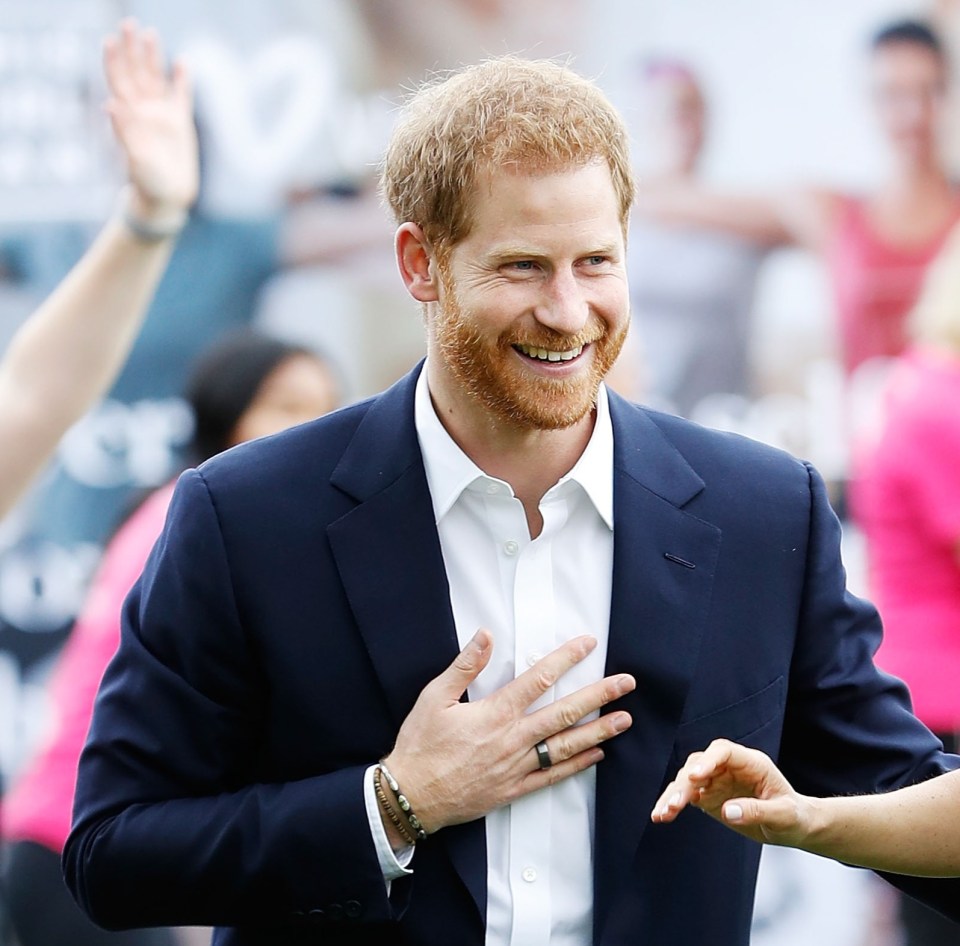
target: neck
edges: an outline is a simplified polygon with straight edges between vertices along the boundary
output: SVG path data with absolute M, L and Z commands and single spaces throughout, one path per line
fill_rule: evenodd
M 940 162 L 931 157 L 927 159 L 918 159 L 900 164 L 895 171 L 887 186 L 891 193 L 899 195 L 912 195 L 943 191 L 950 187 L 948 178 Z
M 432 403 L 439 419 L 451 437 L 470 459 L 485 473 L 509 483 L 525 510 L 531 536 L 535 538 L 543 528 L 538 506 L 545 493 L 576 464 L 590 439 L 595 421 L 595 409 L 570 428 L 555 430 L 521 428 L 493 415 L 480 403 L 452 384 L 446 384 L 442 374 L 429 359 L 426 368 Z

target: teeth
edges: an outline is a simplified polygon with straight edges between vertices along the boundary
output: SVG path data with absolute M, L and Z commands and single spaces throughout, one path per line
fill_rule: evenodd
M 567 351 L 554 351 L 521 344 L 515 346 L 524 354 L 529 357 L 551 362 L 563 362 L 572 360 L 579 356 L 583 350 L 583 345 Z

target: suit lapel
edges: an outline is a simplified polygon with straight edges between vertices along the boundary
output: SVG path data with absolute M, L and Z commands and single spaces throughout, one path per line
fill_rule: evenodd
M 610 708 L 626 709 L 634 717 L 631 732 L 605 746 L 606 759 L 598 766 L 595 862 L 595 940 L 599 942 L 604 920 L 621 887 L 630 877 L 630 866 L 668 766 L 675 734 L 696 665 L 720 544 L 720 529 L 689 514 L 681 508 L 703 490 L 704 483 L 643 411 L 611 396 L 615 443 L 614 480 L 614 565 L 607 673 L 629 672 L 637 678 L 637 690 Z
M 445 570 L 432 505 L 414 423 L 414 395 L 419 368 L 372 402 L 332 476 L 332 483 L 359 503 L 327 530 L 341 581 L 386 700 L 398 728 L 412 707 L 424 685 L 449 666 L 459 650 Z M 486 912 L 486 844 L 482 820 L 441 832 L 426 843 L 443 846 L 476 904 L 482 921 Z

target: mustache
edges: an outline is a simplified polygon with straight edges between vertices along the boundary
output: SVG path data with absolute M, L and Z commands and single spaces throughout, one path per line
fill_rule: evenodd
M 548 328 L 535 332 L 512 332 L 501 337 L 500 344 L 503 348 L 514 347 L 518 345 L 540 348 L 557 351 L 566 351 L 600 341 L 608 334 L 600 325 L 595 326 L 587 326 L 579 332 L 574 334 L 563 333 Z

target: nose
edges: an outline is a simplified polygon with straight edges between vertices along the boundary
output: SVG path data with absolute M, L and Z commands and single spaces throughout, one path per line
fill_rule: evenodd
M 541 324 L 563 334 L 572 335 L 579 333 L 585 326 L 589 318 L 589 306 L 583 290 L 574 274 L 566 269 L 557 269 L 544 284 L 544 296 L 535 311 L 535 317 Z

